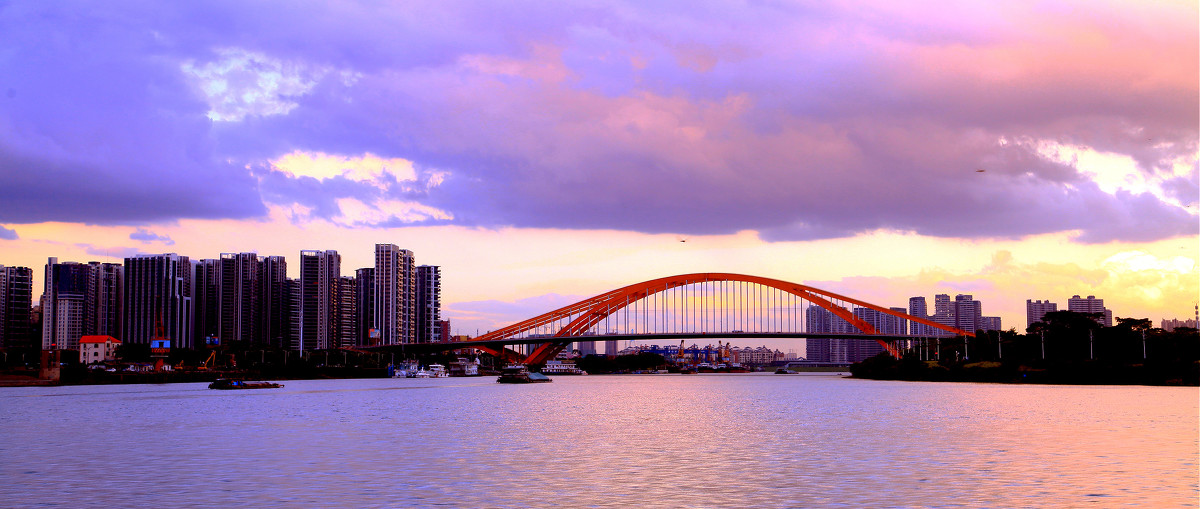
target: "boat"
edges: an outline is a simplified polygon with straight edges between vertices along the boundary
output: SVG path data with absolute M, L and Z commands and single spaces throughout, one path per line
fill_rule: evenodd
M 418 363 L 411 361 L 406 361 L 395 367 L 393 374 L 393 378 L 417 378 L 417 373 L 420 369 Z
M 572 362 L 567 362 L 555 360 L 551 360 L 546 362 L 541 371 L 545 374 L 566 375 L 587 375 L 587 372 L 579 368 Z
M 716 372 L 714 368 L 710 363 L 706 362 L 702 362 L 697 364 L 695 368 L 697 373 L 711 373 Z
M 445 366 L 440 364 L 431 364 L 428 369 L 429 378 L 445 378 L 449 376 L 447 370 Z
M 450 377 L 468 377 L 481 376 L 481 373 L 479 372 L 480 364 L 478 360 L 471 360 L 461 357 L 450 363 L 448 368 Z
M 524 365 L 509 365 L 502 370 L 500 375 L 497 380 L 498 383 L 509 383 L 513 384 L 520 383 L 529 383 L 552 382 L 552 379 L 541 373 L 529 373 Z
M 209 385 L 209 389 L 228 390 L 253 389 L 282 388 L 282 384 L 271 382 L 266 382 L 246 381 L 223 378 L 218 378 Z
M 749 373 L 751 369 L 741 364 L 736 362 L 732 362 L 728 364 L 726 372 L 731 373 Z
M 792 374 L 796 373 L 783 367 L 779 368 L 775 371 L 775 374 Z

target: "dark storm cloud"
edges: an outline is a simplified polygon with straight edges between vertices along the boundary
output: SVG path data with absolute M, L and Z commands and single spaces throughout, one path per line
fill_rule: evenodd
M 1045 141 L 1127 156 L 1172 199 L 1195 204 L 1195 177 L 1172 174 L 1174 165 L 1197 151 L 1196 28 L 1165 6 L 1130 11 L 1100 6 L 1085 17 L 1013 4 L 985 12 L 954 5 L 928 13 L 878 6 L 625 5 L 408 3 L 391 8 L 347 2 L 323 5 L 221 3 L 105 5 L 25 2 L 0 7 L 0 29 L 17 52 L 1 52 L 0 102 L 0 221 L 140 222 L 190 217 L 262 216 L 266 204 L 299 205 L 310 212 L 297 220 L 339 217 L 339 200 L 412 202 L 449 212 L 453 219 L 414 220 L 382 213 L 371 226 L 426 224 L 608 229 L 705 234 L 755 230 L 768 240 L 830 239 L 883 228 L 946 237 L 1007 238 L 1076 230 L 1079 242 L 1138 241 L 1195 233 L 1196 216 L 1151 194 L 1106 193 L 1071 164 L 1047 155 Z M 367 153 L 409 159 L 418 169 L 417 181 L 321 179 L 279 172 L 268 161 L 296 150 L 357 157 Z M 1090 33 L 1108 45 L 1071 39 L 1072 30 Z

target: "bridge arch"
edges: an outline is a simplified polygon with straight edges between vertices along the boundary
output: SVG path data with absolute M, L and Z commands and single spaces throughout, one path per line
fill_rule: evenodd
M 537 337 L 545 337 L 546 342 L 540 344 L 524 361 L 533 364 L 545 362 L 572 342 L 593 337 L 597 340 L 604 340 L 602 335 L 593 336 L 588 332 L 608 318 L 633 306 L 683 287 L 724 283 L 757 285 L 793 296 L 827 311 L 864 334 L 879 334 L 875 327 L 855 314 L 846 305 L 852 305 L 921 324 L 957 335 L 974 336 L 973 332 L 940 324 L 922 317 L 917 317 L 850 297 L 805 285 L 765 277 L 730 273 L 692 273 L 654 279 L 621 287 L 502 328 L 474 338 L 472 342 L 494 341 L 498 348 L 482 347 L 487 351 L 501 355 L 504 340 L 531 336 L 531 331 L 538 331 Z M 880 338 L 879 342 L 891 355 L 900 356 L 894 346 Z M 732 330 L 714 331 L 704 334 L 737 333 Z

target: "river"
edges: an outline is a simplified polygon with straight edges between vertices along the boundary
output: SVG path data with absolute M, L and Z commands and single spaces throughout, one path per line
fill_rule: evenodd
M 827 375 L 703 374 L 558 377 L 550 384 L 502 385 L 489 378 L 328 380 L 288 381 L 283 389 L 214 391 L 201 384 L 0 388 L 0 505 L 7 507 L 755 507 L 1195 507 L 1198 499 L 1198 388 L 1123 386 L 1056 386 L 868 381 Z

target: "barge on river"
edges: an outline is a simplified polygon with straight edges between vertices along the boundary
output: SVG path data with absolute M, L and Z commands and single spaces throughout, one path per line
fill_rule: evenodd
M 229 379 L 225 378 L 220 378 L 210 383 L 209 389 L 227 390 L 256 389 L 283 388 L 282 384 L 271 382 L 255 382 Z
M 528 372 L 525 366 L 521 365 L 511 365 L 506 367 L 502 370 L 497 382 L 514 384 L 519 383 L 537 383 L 552 382 L 552 379 L 541 373 Z

